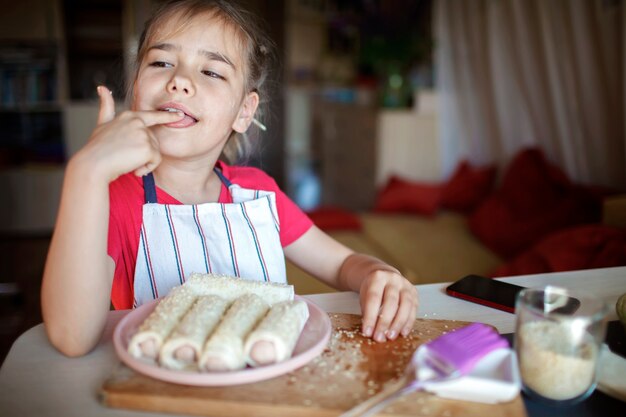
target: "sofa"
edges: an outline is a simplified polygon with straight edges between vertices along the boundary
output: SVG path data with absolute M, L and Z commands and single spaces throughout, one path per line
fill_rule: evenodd
M 626 228 L 625 219 L 626 197 L 622 191 L 577 184 L 569 180 L 562 170 L 550 163 L 539 148 L 521 150 L 499 174 L 495 166 L 476 167 L 463 160 L 448 180 L 440 183 L 425 183 L 392 176 L 379 191 L 371 211 L 356 213 L 337 207 L 322 207 L 308 213 L 315 224 L 342 243 L 356 251 L 375 256 L 398 268 L 412 283 L 421 284 L 453 281 L 471 273 L 493 277 L 626 265 Z M 287 262 L 287 276 L 298 294 L 320 293 L 334 290 Z

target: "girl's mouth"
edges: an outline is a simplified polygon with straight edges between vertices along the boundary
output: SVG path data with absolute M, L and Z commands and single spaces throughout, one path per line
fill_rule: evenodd
M 158 109 L 162 111 L 175 112 L 183 112 L 184 118 L 172 123 L 165 124 L 165 126 L 175 128 L 184 128 L 189 127 L 197 123 L 199 120 L 182 109 L 178 107 L 172 107 L 166 106 Z

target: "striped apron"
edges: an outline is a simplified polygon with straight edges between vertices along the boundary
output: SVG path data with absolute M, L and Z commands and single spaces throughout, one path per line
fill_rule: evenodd
M 209 273 L 224 274 L 253 280 L 286 283 L 285 262 L 279 235 L 279 223 L 274 192 L 245 189 L 229 181 L 218 169 L 213 169 L 231 193 L 233 204 L 207 203 L 192 205 L 157 204 L 155 183 L 152 174 L 143 177 L 145 199 L 134 280 L 134 307 L 166 295 L 171 288 L 183 284 L 191 273 Z

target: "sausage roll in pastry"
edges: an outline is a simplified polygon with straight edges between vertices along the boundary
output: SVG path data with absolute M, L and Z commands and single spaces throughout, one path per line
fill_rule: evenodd
M 155 308 L 144 321 L 129 342 L 128 351 L 133 357 L 141 359 L 156 360 L 162 345 L 183 316 L 189 309 L 197 297 L 196 293 L 191 289 L 184 286 L 180 286 L 172 289 L 167 296 L 161 299 Z
M 284 302 L 274 305 L 259 324 L 247 338 L 244 347 L 244 351 L 247 363 L 253 366 L 263 366 L 283 361 L 291 356 L 300 335 L 309 316 L 308 306 L 303 300 Z
M 199 297 L 175 328 L 160 350 L 159 363 L 166 368 L 177 370 L 197 370 L 197 364 L 204 344 L 209 335 L 215 330 L 229 305 L 226 299 L 217 295 L 208 295 Z
M 267 312 L 269 308 L 268 304 L 260 297 L 254 294 L 246 294 L 236 299 L 227 311 L 221 322 L 205 344 L 199 363 L 199 370 L 204 371 L 229 371 L 244 368 L 246 364 L 243 347 L 245 338 Z
M 272 305 L 284 301 L 294 299 L 294 286 L 286 284 L 257 281 L 223 275 L 193 273 L 184 285 L 193 288 L 199 295 L 216 294 L 229 300 L 233 301 L 242 295 L 248 293 L 254 293 L 263 299 L 267 304 Z

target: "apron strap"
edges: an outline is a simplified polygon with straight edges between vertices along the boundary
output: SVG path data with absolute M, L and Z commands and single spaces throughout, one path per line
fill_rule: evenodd
M 221 181 L 227 188 L 227 189 L 231 187 L 232 185 L 232 184 L 223 174 L 221 170 L 216 167 L 214 167 L 213 171 L 217 174 Z
M 144 194 L 145 198 L 145 204 L 157 204 L 157 196 L 154 178 L 152 172 L 142 177 L 143 181 Z
M 152 171 L 146 175 L 142 177 L 143 183 L 145 203 L 148 204 L 157 204 L 157 196 L 155 183 Z M 232 184 L 223 174 L 217 167 L 214 167 L 213 171 L 217 174 L 221 182 L 226 185 L 228 189 Z

